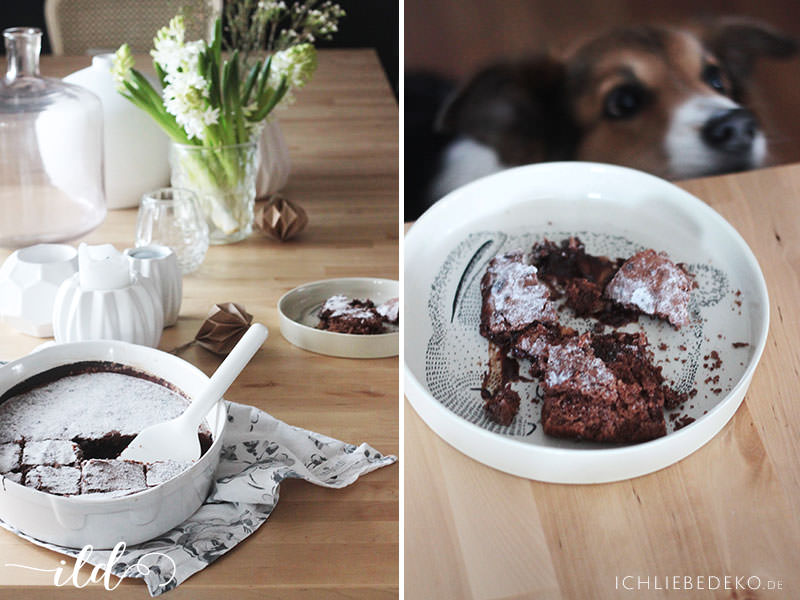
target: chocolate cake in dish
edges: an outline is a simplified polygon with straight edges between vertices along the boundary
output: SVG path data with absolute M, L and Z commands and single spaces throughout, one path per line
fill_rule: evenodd
M 664 254 L 648 248 L 636 254 L 624 263 L 605 288 L 605 296 L 626 308 L 636 310 L 646 314 L 667 320 L 677 328 L 690 324 L 690 319 L 688 307 L 692 288 L 696 285 L 691 275 L 680 265 L 673 262 Z
M 191 466 L 192 462 L 161 461 L 146 464 L 146 486 L 151 487 L 159 485 L 173 478 Z
M 319 322 L 318 328 L 333 332 L 351 334 L 379 334 L 385 332 L 384 323 L 384 318 L 376 309 L 374 303 L 370 300 L 349 299 L 343 295 L 337 295 L 327 299 L 318 312 Z
M 166 382 L 131 368 L 113 363 L 91 361 L 58 367 L 37 375 L 13 387 L 0 397 L 0 474 L 30 487 L 53 494 L 68 495 L 99 493 L 127 494 L 146 489 L 145 468 L 149 465 L 116 459 L 141 429 L 179 416 L 190 401 Z M 192 463 L 177 463 L 168 469 L 156 466 L 152 486 L 161 483 L 185 470 Z M 203 453 L 211 446 L 211 433 L 203 424 L 197 432 Z
M 503 345 L 510 343 L 513 334 L 521 331 L 537 323 L 553 323 L 557 321 L 556 308 L 550 300 L 550 294 L 546 285 L 539 281 L 536 267 L 530 264 L 526 255 L 521 252 L 513 252 L 494 257 L 489 264 L 481 282 L 482 306 L 480 328 L 481 335 L 494 342 Z

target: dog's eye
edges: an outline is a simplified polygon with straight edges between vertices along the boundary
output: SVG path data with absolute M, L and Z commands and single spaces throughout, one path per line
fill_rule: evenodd
M 715 65 L 709 64 L 704 67 L 702 78 L 709 86 L 721 93 L 726 93 L 725 83 L 723 82 L 721 69 Z
M 646 95 L 642 87 L 634 84 L 623 84 L 611 90 L 606 96 L 604 103 L 604 111 L 606 116 L 613 119 L 622 119 L 631 117 L 640 111 L 644 103 Z

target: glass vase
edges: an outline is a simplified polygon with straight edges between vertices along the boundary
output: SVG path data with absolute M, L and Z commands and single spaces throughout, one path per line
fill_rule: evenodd
M 170 155 L 171 181 L 173 186 L 192 190 L 197 196 L 199 205 L 209 229 L 209 243 L 214 244 L 224 244 L 237 242 L 249 236 L 252 231 L 256 190 L 256 177 L 259 159 L 258 140 L 254 139 L 247 143 L 218 147 L 172 144 Z

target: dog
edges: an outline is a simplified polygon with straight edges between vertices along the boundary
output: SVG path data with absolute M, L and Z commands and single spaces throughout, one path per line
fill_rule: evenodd
M 797 41 L 756 20 L 722 19 L 699 30 L 647 25 L 620 28 L 597 36 L 561 58 L 541 56 L 492 64 L 453 91 L 439 78 L 429 75 L 416 75 L 406 78 L 406 195 L 411 197 L 410 214 L 469 181 L 514 166 L 544 161 L 579 160 L 621 164 L 674 180 L 762 167 L 767 157 L 767 141 L 755 115 L 745 107 L 748 79 L 758 57 L 789 58 L 797 52 Z

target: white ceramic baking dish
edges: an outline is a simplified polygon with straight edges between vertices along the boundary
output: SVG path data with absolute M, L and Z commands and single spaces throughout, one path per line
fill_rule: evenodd
M 181 523 L 197 510 L 206 498 L 218 463 L 226 421 L 225 405 L 220 400 L 207 415 L 206 421 L 212 433 L 213 445 L 196 463 L 178 476 L 156 487 L 127 496 L 113 498 L 84 496 L 67 497 L 48 494 L 18 484 L 4 477 L 0 483 L 0 519 L 26 534 L 43 541 L 64 546 L 79 548 L 89 544 L 98 549 L 113 548 L 120 540 L 130 545 L 152 539 Z M 36 374 L 58 366 L 83 361 L 109 361 L 133 367 L 169 382 L 191 397 L 199 393 L 209 378 L 205 374 L 189 363 L 173 355 L 147 347 L 116 341 L 93 341 L 52 345 L 0 367 L 0 395 L 13 386 Z

